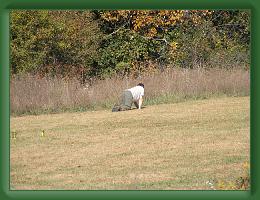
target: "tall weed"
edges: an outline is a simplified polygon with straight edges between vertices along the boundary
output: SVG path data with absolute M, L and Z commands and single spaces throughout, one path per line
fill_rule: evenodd
M 12 77 L 10 83 L 10 94 L 11 114 L 18 115 L 28 113 L 35 114 L 47 112 L 60 112 L 66 110 L 78 111 L 98 109 L 109 108 L 115 103 L 119 101 L 123 90 L 134 86 L 141 82 L 145 84 L 145 100 L 144 104 L 172 103 L 182 101 L 188 99 L 199 99 L 225 95 L 226 96 L 242 96 L 249 95 L 250 91 L 250 76 L 248 71 L 241 69 L 234 69 L 230 70 L 222 69 L 205 69 L 200 68 L 196 69 L 169 69 L 162 72 L 157 72 L 137 78 L 121 77 L 115 77 L 102 80 L 95 80 L 81 85 L 80 80 L 74 79 L 50 78 L 46 77 L 42 78 L 30 75 L 16 76 Z

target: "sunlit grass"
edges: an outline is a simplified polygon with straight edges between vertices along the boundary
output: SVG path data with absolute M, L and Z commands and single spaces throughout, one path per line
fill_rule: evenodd
M 249 97 L 224 97 L 220 98 L 182 102 L 173 104 L 166 104 L 147 106 L 141 110 L 134 109 L 130 111 L 113 113 L 109 110 L 104 110 L 89 112 L 53 114 L 33 116 L 11 117 L 11 131 L 16 131 L 16 140 L 10 135 L 11 147 L 11 188 L 16 189 L 135 189 L 211 189 L 208 184 L 208 180 L 234 181 L 243 174 L 243 166 L 245 162 L 249 162 L 249 120 Z M 44 137 L 41 135 L 44 129 Z

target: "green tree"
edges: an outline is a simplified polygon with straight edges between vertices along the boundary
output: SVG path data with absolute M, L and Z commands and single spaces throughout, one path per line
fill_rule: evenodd
M 50 40 L 55 34 L 56 31 L 54 26 L 52 25 L 48 16 L 48 12 L 46 11 L 38 12 L 40 11 L 12 11 L 11 14 L 11 25 L 10 29 L 11 39 L 11 73 L 13 74 L 33 71 L 34 70 L 38 70 L 39 66 L 44 65 L 45 60 L 52 45 L 53 40 Z
M 97 55 L 97 51 L 102 35 L 99 29 L 98 24 L 93 18 L 93 15 L 88 11 L 13 11 L 11 14 L 11 73 L 22 73 L 27 72 L 34 73 L 49 74 L 67 76 L 85 75 L 91 70 L 91 66 L 96 59 Z
M 107 71 L 115 73 L 119 63 L 119 68 L 130 67 L 130 71 L 136 70 L 135 63 L 143 62 L 142 66 L 148 66 L 144 63 L 151 62 L 160 64 L 156 66 L 170 65 L 188 68 L 201 66 L 206 67 L 221 66 L 227 66 L 227 61 L 230 66 L 235 64 L 244 63 L 249 60 L 249 51 L 250 31 L 249 27 L 250 13 L 244 10 L 240 11 L 236 10 L 232 11 L 214 10 L 114 10 L 110 11 L 108 10 L 102 11 L 95 11 L 96 15 L 101 20 L 101 28 L 108 37 L 105 37 L 100 53 L 101 58 L 99 63 L 101 68 L 110 69 Z M 127 63 L 127 65 L 121 63 Z

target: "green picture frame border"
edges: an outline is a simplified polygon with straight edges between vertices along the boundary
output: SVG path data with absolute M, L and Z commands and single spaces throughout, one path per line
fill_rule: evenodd
M 257 25 L 260 21 L 260 8 L 258 0 L 160 0 L 94 0 L 92 1 L 72 0 L 0 0 L 0 95 L 0 153 L 0 198 L 4 200 L 7 199 L 24 199 L 28 200 L 33 199 L 123 199 L 199 199 L 239 199 L 243 200 L 248 199 L 260 199 L 259 184 L 259 163 L 260 157 L 257 153 L 260 147 L 259 143 L 260 123 L 256 121 L 260 118 L 260 77 L 260 56 L 258 55 L 260 51 L 260 39 L 259 41 L 260 27 Z M 250 130 L 251 190 L 249 191 L 146 191 L 105 191 L 101 190 L 91 191 L 58 190 L 46 191 L 42 190 L 38 191 L 24 190 L 10 190 L 9 186 L 10 164 L 9 166 L 10 144 L 10 131 L 9 74 L 9 12 L 14 9 L 107 9 L 251 9 L 251 43 L 250 102 Z

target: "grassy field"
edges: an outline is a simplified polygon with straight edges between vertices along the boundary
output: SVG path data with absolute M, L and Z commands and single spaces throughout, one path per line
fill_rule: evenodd
M 11 131 L 17 131 L 16 139 L 10 136 L 10 151 L 11 189 L 88 189 L 124 189 L 129 190 L 158 189 L 183 190 L 210 189 L 206 182 L 215 179 L 227 181 L 233 181 L 243 173 L 243 162 L 249 162 L 250 140 L 250 133 L 249 97 L 227 97 L 170 104 L 148 106 L 141 110 L 113 113 L 109 110 L 88 112 L 55 114 L 33 116 L 11 117 Z M 45 130 L 44 136 L 40 133 Z
M 123 77 L 117 76 L 101 80 L 96 80 L 91 83 L 82 84 L 78 79 L 64 79 L 56 77 L 47 77 L 41 78 L 29 75 L 19 76 L 12 77 L 10 83 L 10 111 L 12 116 L 18 116 L 32 114 L 49 114 L 66 112 L 87 111 L 107 109 L 112 107 L 115 103 L 119 101 L 123 91 L 136 85 L 140 82 L 143 82 L 145 86 L 145 93 L 146 105 L 169 103 L 174 103 L 184 101 L 188 99 L 196 99 L 209 98 L 223 96 L 248 96 L 250 93 L 250 76 L 249 72 L 240 68 L 236 68 L 231 70 L 223 69 L 205 69 L 201 68 L 193 69 L 170 69 L 161 72 L 153 73 L 143 76 L 139 79 L 135 79 L 130 77 Z

